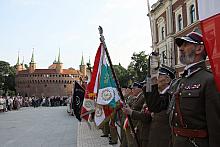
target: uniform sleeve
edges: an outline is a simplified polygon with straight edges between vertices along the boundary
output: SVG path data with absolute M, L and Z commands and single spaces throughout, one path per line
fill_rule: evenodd
M 158 86 L 157 85 L 153 85 L 152 88 L 152 92 L 149 92 L 145 94 L 146 100 L 147 105 L 150 111 L 153 112 L 158 113 L 162 111 L 162 110 L 166 110 L 168 106 L 169 102 L 169 98 L 170 96 L 167 92 L 164 94 L 159 94 L 158 90 Z
M 149 122 L 153 119 L 152 118 L 150 114 L 146 114 L 143 112 L 141 112 L 133 110 L 131 116 L 131 118 L 135 120 L 139 120 L 143 122 Z
M 158 105 L 160 102 L 158 101 L 159 95 L 158 89 L 158 85 L 152 85 L 152 91 L 150 92 L 146 92 L 144 93 L 146 101 L 148 107 L 151 112 L 154 112 L 154 110 Z
M 206 106 L 205 104 L 206 110 L 206 116 L 208 131 L 209 137 L 209 141 L 210 147 L 218 147 L 220 144 L 220 93 L 218 93 L 215 85 L 214 78 L 210 78 L 207 82 L 205 88 L 205 92 Z

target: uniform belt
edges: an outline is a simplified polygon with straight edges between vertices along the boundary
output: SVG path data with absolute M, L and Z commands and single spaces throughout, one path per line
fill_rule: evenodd
M 192 129 L 180 128 L 172 127 L 172 132 L 173 132 L 178 135 L 180 136 L 192 138 L 205 138 L 209 135 L 208 134 L 206 130 L 198 130 Z

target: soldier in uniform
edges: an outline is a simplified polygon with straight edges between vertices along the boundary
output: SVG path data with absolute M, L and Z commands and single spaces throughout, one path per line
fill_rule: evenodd
M 172 130 L 172 139 L 173 147 L 219 147 L 220 143 L 220 94 L 217 90 L 213 76 L 213 74 L 208 71 L 205 64 L 205 60 L 207 55 L 206 53 L 202 35 L 197 32 L 191 32 L 186 36 L 175 39 L 175 42 L 179 48 L 180 56 L 180 62 L 186 66 L 182 75 L 182 76 L 174 86 L 170 89 L 173 94 L 170 105 L 173 109 L 170 114 L 170 118 Z M 174 101 L 176 103 L 171 103 Z
M 169 115 L 167 114 L 167 110 L 171 97 L 171 96 L 168 92 L 170 83 L 172 82 L 175 77 L 175 70 L 171 68 L 166 66 L 163 66 L 159 68 L 159 74 L 157 80 L 157 84 L 152 85 L 152 91 L 150 92 L 145 93 L 146 101 L 149 111 L 153 118 L 151 123 L 149 137 L 149 142 L 148 147 L 168 147 L 170 146 L 170 142 L 171 134 L 169 123 Z
M 123 107 L 122 105 L 118 111 L 120 116 L 119 115 L 120 122 L 121 138 L 121 142 L 120 147 L 127 147 L 127 141 L 125 131 L 125 129 L 123 128 L 125 120 L 126 120 L 126 113 L 125 115 L 121 109 L 121 107 Z M 131 95 L 132 91 L 130 87 L 125 87 L 127 88 L 123 88 L 122 91 L 123 97 L 124 95 L 125 102 L 128 100 Z
M 101 129 L 103 133 L 104 134 L 99 137 L 109 137 L 110 131 L 109 125 L 109 121 L 105 121 L 107 122 L 104 122 L 103 127 L 102 125 Z
M 136 99 L 132 104 L 133 105 L 127 106 L 122 108 L 123 112 L 127 115 L 130 115 L 132 120 L 132 122 L 135 128 L 135 132 L 137 134 L 139 145 L 140 143 L 141 147 L 147 147 L 148 138 L 149 130 L 149 123 L 151 119 L 152 118 L 146 117 L 145 116 L 145 112 L 144 112 L 145 107 L 143 107 L 143 106 L 145 102 L 145 98 L 141 88 L 143 86 L 138 83 L 134 84 L 137 85 L 138 85 L 139 91 L 139 93 Z M 129 132 L 127 134 L 128 146 L 132 146 L 133 147 L 137 146 L 136 142 L 134 139 L 134 137 L 133 132 L 131 132 L 131 128 L 129 128 L 125 131 Z

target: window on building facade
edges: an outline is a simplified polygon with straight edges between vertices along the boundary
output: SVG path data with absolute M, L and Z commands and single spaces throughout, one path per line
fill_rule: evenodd
M 166 51 L 162 51 L 162 63 L 165 64 L 165 59 L 167 59 Z
M 163 26 L 161 29 L 161 35 L 163 41 L 165 38 L 165 28 Z
M 166 34 L 165 25 L 165 21 L 164 17 L 160 17 L 157 21 L 157 28 L 158 32 L 157 37 L 158 35 L 158 40 L 159 42 L 165 39 Z
M 66 85 L 64 85 L 64 88 L 66 88 Z
M 190 20 L 192 24 L 195 20 L 195 7 L 196 6 L 192 5 L 190 7 Z
M 180 13 L 178 16 L 178 31 L 181 31 L 182 29 L 182 15 Z

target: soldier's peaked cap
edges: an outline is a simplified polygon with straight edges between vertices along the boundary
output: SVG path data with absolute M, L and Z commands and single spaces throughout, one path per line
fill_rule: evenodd
M 140 84 L 141 83 L 135 82 L 134 82 L 131 87 L 132 88 L 142 88 L 144 86 Z
M 175 43 L 176 43 L 178 47 L 183 46 L 181 45 L 185 42 L 189 42 L 190 43 L 202 45 L 204 44 L 203 39 L 203 37 L 201 33 L 199 32 L 201 31 L 197 31 L 195 30 L 191 32 L 185 36 L 181 37 L 179 37 L 175 38 Z
M 175 77 L 175 73 L 176 73 L 174 69 L 165 65 L 161 65 L 163 66 L 159 68 L 159 74 L 162 75 L 167 75 L 172 79 L 176 78 Z

